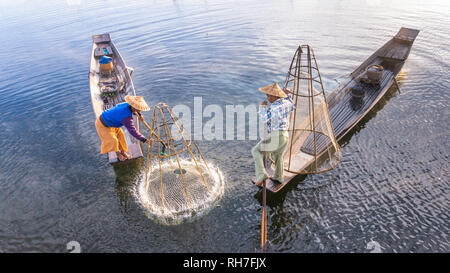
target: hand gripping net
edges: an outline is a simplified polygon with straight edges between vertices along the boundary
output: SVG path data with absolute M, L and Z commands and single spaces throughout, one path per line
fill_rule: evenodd
M 300 45 L 296 51 L 293 58 L 285 81 L 284 88 L 289 88 L 291 91 L 290 95 L 297 108 L 290 114 L 289 141 L 288 146 L 284 155 L 285 170 L 292 173 L 299 174 L 321 173 L 333 169 L 339 163 L 341 156 L 340 149 L 335 137 L 329 114 L 327 101 L 317 62 L 312 48 L 308 45 Z
M 147 146 L 145 177 L 145 184 L 140 188 L 141 202 L 153 215 L 172 222 L 197 214 L 208 207 L 222 195 L 223 187 L 222 178 L 218 170 L 208 165 L 197 145 L 187 133 L 183 125 L 178 119 L 169 106 L 160 102 L 154 109 L 151 125 L 144 123 L 151 131 L 149 138 L 153 139 L 154 143 Z

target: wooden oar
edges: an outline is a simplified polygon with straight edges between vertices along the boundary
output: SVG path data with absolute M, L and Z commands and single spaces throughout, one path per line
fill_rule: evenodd
M 263 181 L 263 205 L 262 212 L 261 231 L 261 252 L 265 252 L 266 251 L 267 237 L 267 217 L 266 198 L 266 180 Z

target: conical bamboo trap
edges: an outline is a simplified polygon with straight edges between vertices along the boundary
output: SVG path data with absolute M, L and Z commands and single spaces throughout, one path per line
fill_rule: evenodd
M 148 143 L 145 168 L 145 180 L 139 191 L 145 206 L 153 215 L 165 217 L 170 220 L 182 217 L 189 217 L 210 206 L 214 202 L 219 199 L 223 192 L 223 180 L 219 170 L 208 164 L 198 146 L 169 106 L 163 103 L 159 103 L 154 108 L 151 124 L 144 123 L 151 132 L 149 138 L 155 139 L 152 144 Z
M 322 80 L 315 55 L 313 49 L 308 45 L 301 45 L 297 49 L 292 60 L 285 82 L 284 87 L 291 90 L 290 95 L 297 108 L 290 114 L 289 133 L 290 136 L 288 146 L 284 155 L 285 170 L 291 173 L 298 174 L 314 174 L 329 171 L 337 166 L 341 158 L 341 151 L 335 137 L 333 128 L 329 114 L 327 102 Z

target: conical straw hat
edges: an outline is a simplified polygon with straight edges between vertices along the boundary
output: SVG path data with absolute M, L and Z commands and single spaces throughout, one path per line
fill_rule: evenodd
M 282 98 L 286 98 L 287 96 L 284 91 L 280 88 L 276 82 L 275 83 L 259 88 L 259 91 L 263 92 L 263 93 L 278 97 Z
M 127 103 L 134 108 L 140 111 L 146 111 L 150 110 L 150 108 L 142 96 L 132 96 L 128 95 L 124 98 Z

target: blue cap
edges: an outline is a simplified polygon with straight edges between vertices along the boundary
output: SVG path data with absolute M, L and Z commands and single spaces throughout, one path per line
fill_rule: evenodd
M 107 64 L 111 62 L 112 60 L 112 58 L 107 56 L 102 56 L 100 59 L 100 64 Z

